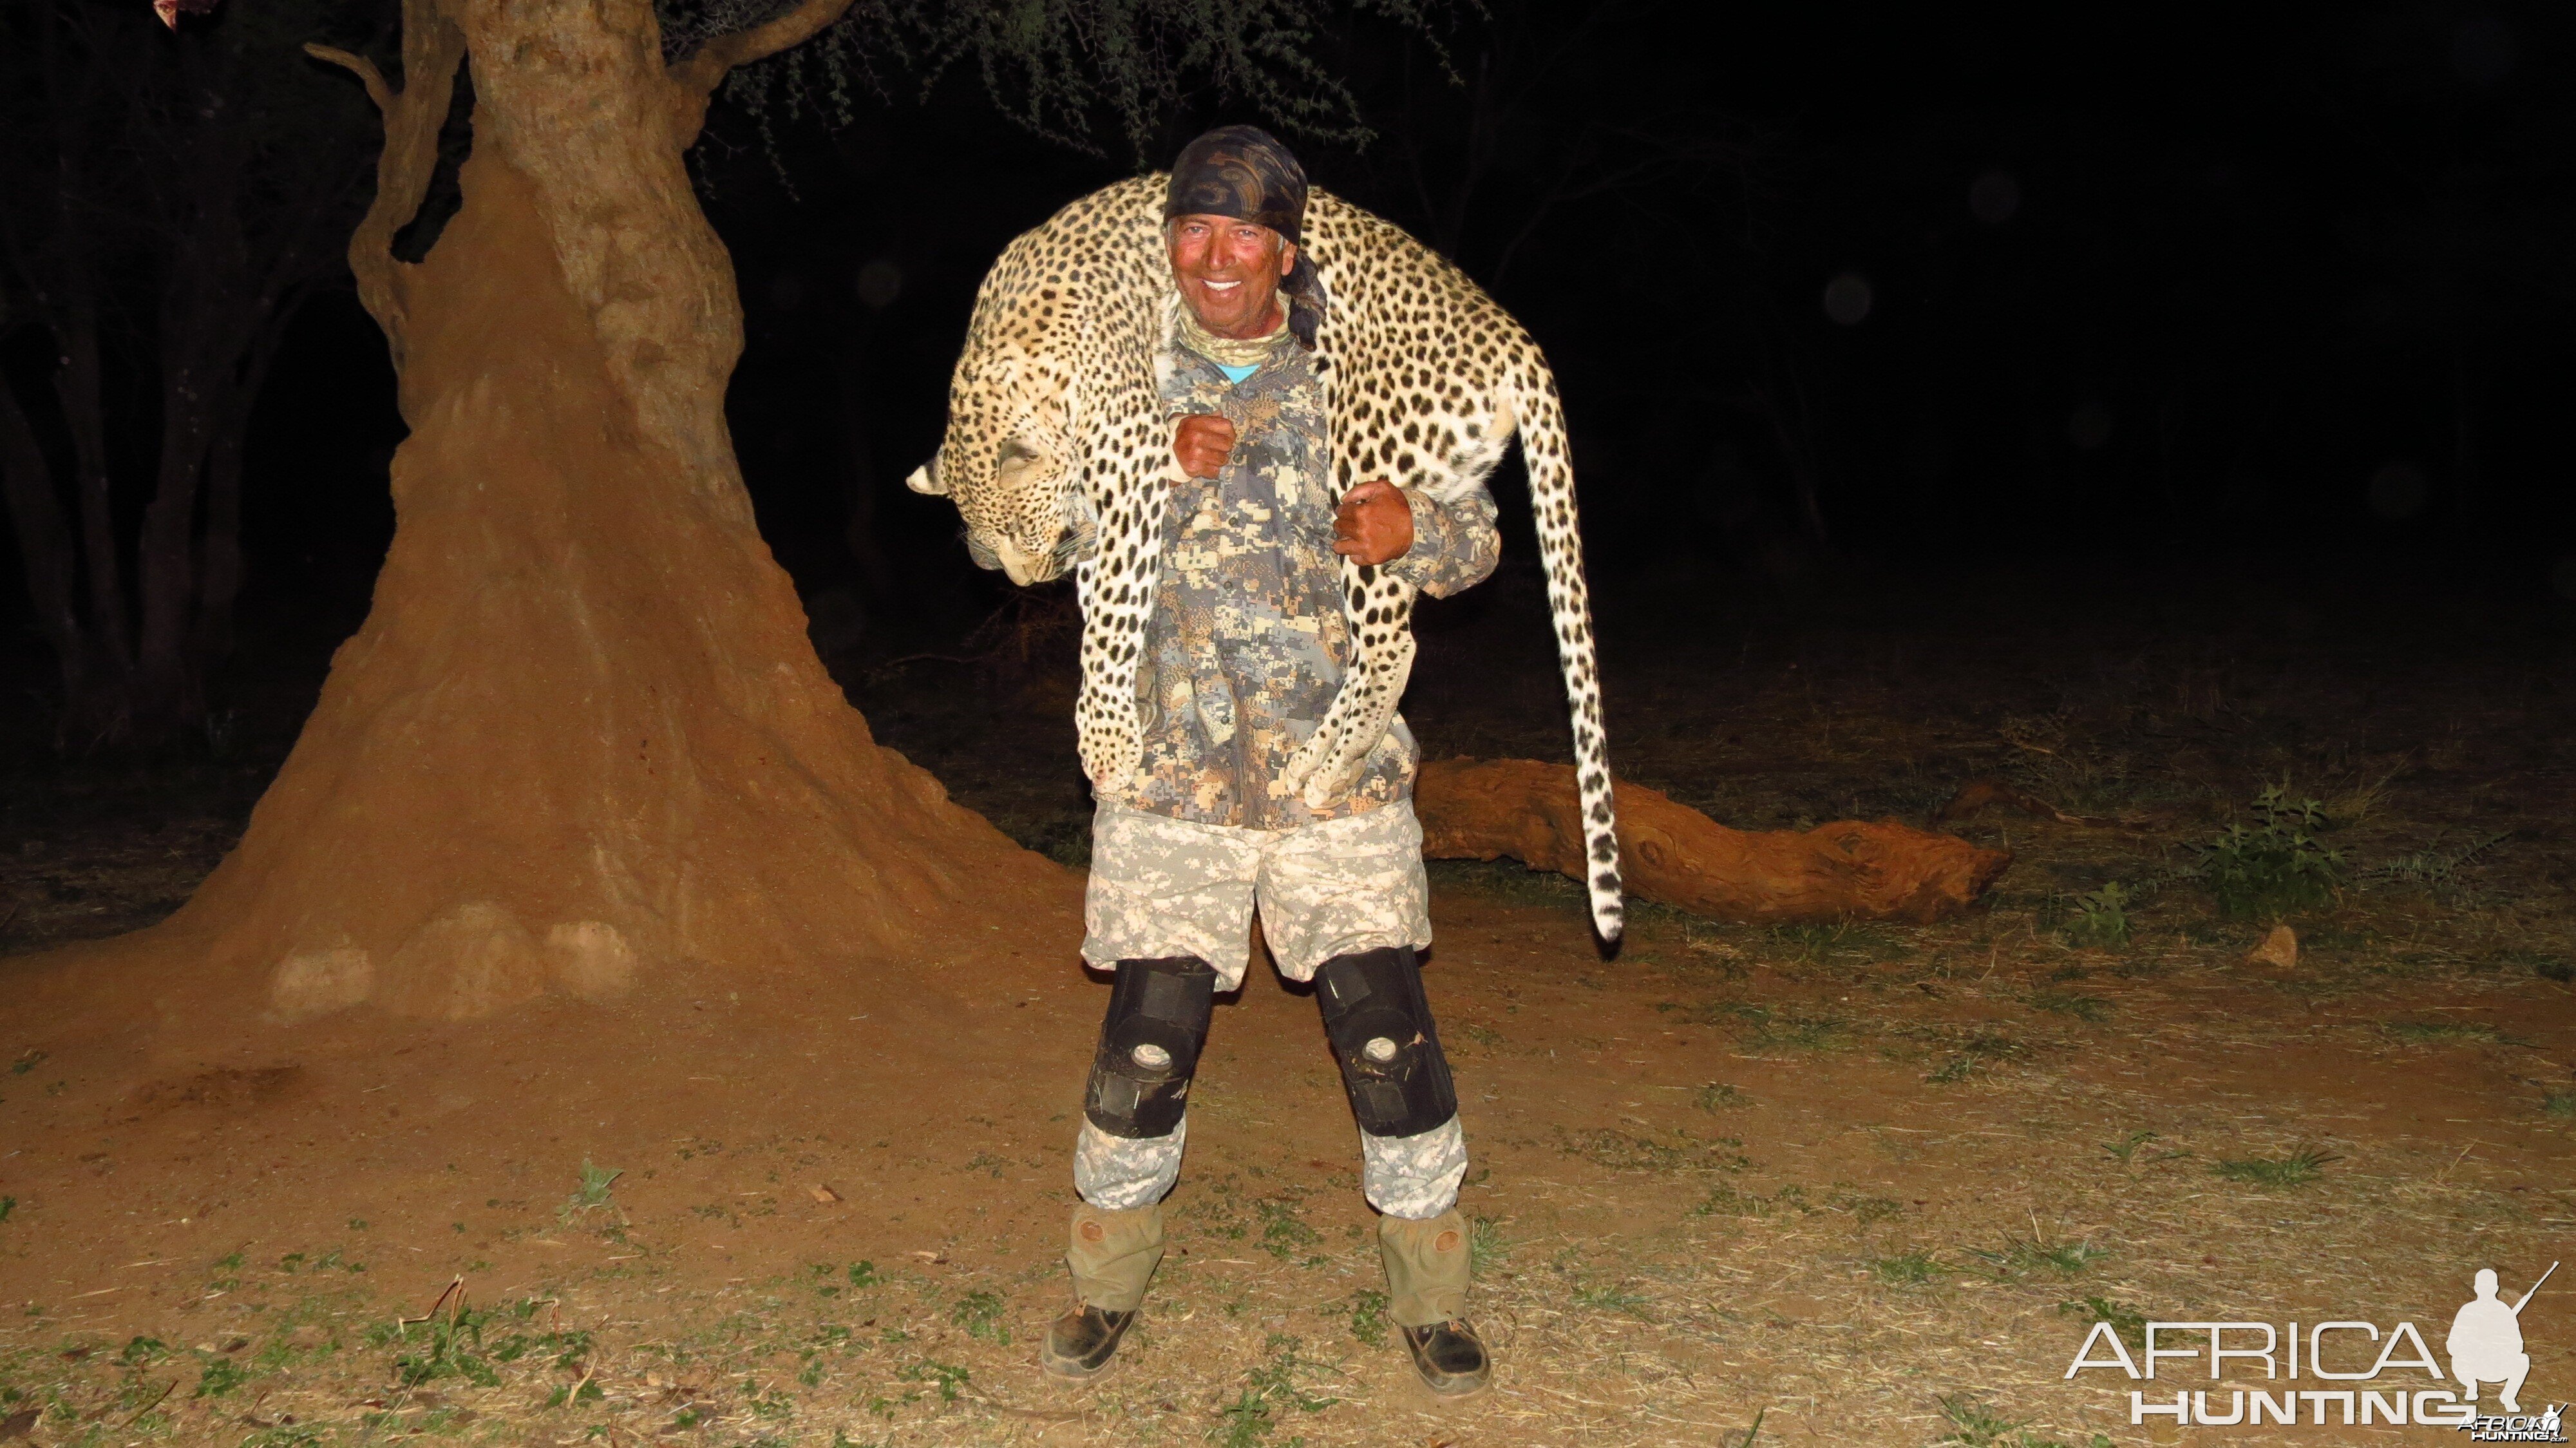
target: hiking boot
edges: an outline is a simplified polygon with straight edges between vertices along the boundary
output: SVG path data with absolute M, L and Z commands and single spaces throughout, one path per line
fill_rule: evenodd
M 1104 1370 L 1138 1314 L 1134 1311 L 1112 1311 L 1084 1304 L 1069 1311 L 1052 1323 L 1042 1351 L 1042 1367 L 1051 1376 L 1077 1380 L 1090 1378 Z
M 1470 1284 L 1469 1226 L 1454 1208 L 1436 1218 L 1416 1221 L 1388 1215 L 1380 1219 L 1380 1245 L 1389 1285 L 1389 1315 L 1401 1329 L 1411 1358 L 1426 1387 L 1441 1397 L 1459 1397 L 1480 1391 L 1490 1380 L 1490 1361 L 1480 1337 L 1463 1316 Z
M 1483 1343 L 1470 1322 L 1454 1319 L 1422 1327 L 1407 1327 L 1400 1329 L 1415 1367 L 1423 1382 L 1434 1394 L 1446 1398 L 1464 1397 L 1484 1389 L 1490 1381 L 1491 1365 Z
M 1077 1298 L 1076 1306 L 1052 1323 L 1040 1355 L 1044 1371 L 1055 1377 L 1078 1380 L 1098 1375 L 1107 1365 L 1136 1316 L 1149 1281 L 1164 1252 L 1162 1217 L 1159 1205 L 1115 1211 L 1077 1203 L 1071 1214 L 1067 1258 Z

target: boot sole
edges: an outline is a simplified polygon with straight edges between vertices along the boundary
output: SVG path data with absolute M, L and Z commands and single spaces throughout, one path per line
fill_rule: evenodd
M 1113 1346 L 1111 1353 L 1096 1365 L 1087 1367 L 1078 1359 L 1058 1355 L 1050 1347 L 1042 1345 L 1040 1366 L 1044 1374 L 1063 1382 L 1085 1382 L 1097 1380 L 1109 1372 L 1118 1362 L 1117 1347 Z M 1124 1346 L 1122 1333 L 1119 1346 Z
M 1046 1375 L 1066 1382 L 1079 1382 L 1095 1380 L 1106 1374 L 1117 1361 L 1115 1353 L 1094 1366 L 1085 1367 L 1079 1360 L 1060 1357 L 1048 1352 L 1042 1352 L 1040 1366 Z
M 1471 1378 L 1453 1377 L 1438 1381 L 1417 1369 L 1417 1376 L 1427 1390 L 1443 1401 L 1456 1401 L 1475 1397 L 1491 1388 L 1491 1372 Z
M 1436 1397 L 1448 1402 L 1473 1397 L 1491 1386 L 1492 1366 L 1490 1355 L 1486 1356 L 1482 1366 L 1471 1374 L 1455 1374 L 1440 1372 L 1414 1350 L 1409 1338 L 1405 1343 L 1409 1362 L 1423 1386 Z

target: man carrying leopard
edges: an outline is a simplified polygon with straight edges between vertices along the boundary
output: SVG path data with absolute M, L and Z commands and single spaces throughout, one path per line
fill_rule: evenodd
M 1468 1164 L 1450 1076 L 1415 958 L 1431 939 L 1419 825 L 1410 804 L 1418 751 L 1398 719 L 1341 796 L 1315 805 L 1284 780 L 1285 767 L 1330 708 L 1352 656 L 1337 555 L 1379 567 L 1436 597 L 1484 580 L 1497 562 L 1496 506 L 1481 484 L 1443 500 L 1374 479 L 1334 497 L 1324 385 L 1312 364 L 1316 329 L 1330 300 L 1299 246 L 1308 186 L 1298 161 L 1271 136 L 1250 127 L 1225 127 L 1191 142 L 1176 162 L 1163 215 L 1174 293 L 1155 373 L 1180 472 L 1160 524 L 1156 590 L 1136 674 L 1144 762 L 1130 778 L 1098 787 L 1083 956 L 1115 977 L 1078 1130 L 1069 1256 L 1078 1304 L 1052 1325 L 1042 1357 L 1051 1374 L 1083 1379 L 1104 1369 L 1136 1317 L 1164 1246 L 1160 1201 L 1176 1181 L 1187 1133 L 1186 1100 L 1218 992 L 1237 989 L 1247 968 L 1252 911 L 1282 974 L 1313 985 L 1361 1133 L 1363 1194 L 1378 1209 L 1390 1311 L 1427 1386 L 1444 1396 L 1473 1393 L 1490 1379 L 1488 1354 L 1466 1315 L 1470 1235 L 1455 1203 Z

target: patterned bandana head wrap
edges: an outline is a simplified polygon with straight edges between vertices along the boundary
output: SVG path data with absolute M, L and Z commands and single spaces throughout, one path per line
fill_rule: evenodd
M 1302 243 L 1302 223 L 1309 189 L 1305 173 L 1293 154 L 1268 133 L 1251 126 L 1226 126 L 1207 133 L 1188 144 L 1174 163 L 1165 210 L 1166 221 L 1186 215 L 1215 215 L 1249 221 L 1277 232 L 1290 244 Z M 1280 287 L 1288 302 L 1288 327 L 1302 345 L 1312 350 L 1327 298 L 1316 268 L 1300 244 L 1299 255 Z

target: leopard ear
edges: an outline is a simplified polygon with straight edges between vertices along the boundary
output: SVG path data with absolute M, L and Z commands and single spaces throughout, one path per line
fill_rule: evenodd
M 925 464 L 915 469 L 906 479 L 906 485 L 917 493 L 933 496 L 945 496 L 947 490 L 938 476 L 939 453 L 934 453 L 933 457 Z

